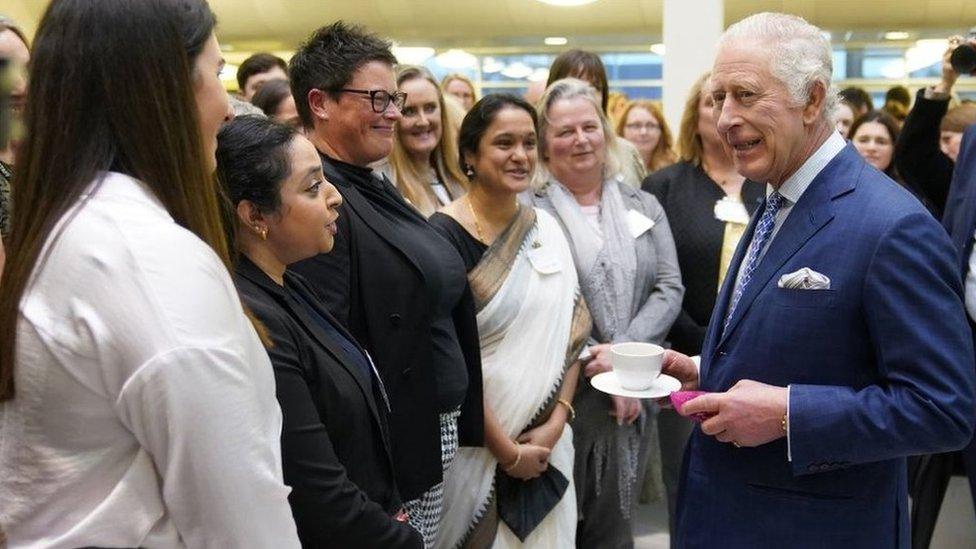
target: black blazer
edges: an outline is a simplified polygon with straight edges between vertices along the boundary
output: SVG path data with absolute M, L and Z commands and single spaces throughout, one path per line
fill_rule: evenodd
M 423 273 L 408 254 L 390 224 L 356 188 L 357 178 L 370 177 L 365 170 L 334 162 L 323 155 L 323 169 L 328 180 L 335 185 L 344 199 L 337 224 L 338 230 L 333 251 L 298 263 L 293 268 L 308 279 L 332 313 L 342 321 L 371 354 L 385 383 L 391 404 L 390 428 L 398 489 L 404 501 L 414 500 L 442 480 L 439 414 L 432 362 L 429 308 Z M 483 444 L 484 424 L 480 348 L 473 298 L 467 289 L 464 297 L 453 313 L 455 328 L 466 364 L 469 384 L 459 420 L 459 440 L 461 445 L 476 446 Z
M 673 234 L 685 292 L 681 310 L 667 338 L 675 350 L 690 355 L 700 354 L 705 335 L 718 293 L 718 281 L 722 245 L 725 232 L 725 223 L 715 218 L 714 205 L 726 194 L 700 167 L 684 160 L 653 173 L 644 180 L 642 188 L 655 196 L 664 208 Z M 742 186 L 741 197 L 751 216 L 763 199 L 764 185 L 747 180 Z
M 421 548 L 423 544 L 421 535 L 407 524 L 392 519 L 401 506 L 394 481 L 393 466 L 386 435 L 385 406 L 379 385 L 348 359 L 341 348 L 307 313 L 306 307 L 273 281 L 246 257 L 240 257 L 234 279 L 245 304 L 264 325 L 273 343 L 269 353 L 274 369 L 277 395 L 283 414 L 282 449 L 284 480 L 292 489 L 289 499 L 303 547 L 374 547 Z M 314 305 L 317 301 L 314 292 L 305 280 L 296 274 L 285 273 L 285 283 L 289 291 L 302 295 Z M 326 319 L 333 320 L 324 307 L 316 308 Z M 332 324 L 354 342 L 337 321 Z

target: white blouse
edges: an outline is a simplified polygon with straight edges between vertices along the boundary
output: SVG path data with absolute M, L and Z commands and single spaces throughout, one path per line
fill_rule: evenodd
M 137 180 L 111 172 L 61 222 L 23 298 L 17 332 L 15 398 L 0 405 L 0 524 L 10 547 L 300 547 L 282 478 L 280 450 L 281 413 L 276 400 L 273 373 L 267 354 L 244 312 L 227 270 L 209 246 L 174 221 L 153 194 Z

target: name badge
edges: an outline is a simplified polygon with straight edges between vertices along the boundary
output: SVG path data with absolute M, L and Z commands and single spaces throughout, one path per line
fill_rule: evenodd
M 530 263 L 535 270 L 541 274 L 551 274 L 559 272 L 562 268 L 551 247 L 543 246 L 537 239 L 527 253 Z
M 641 213 L 635 210 L 628 210 L 626 216 L 626 220 L 632 236 L 636 239 L 649 230 L 655 225 L 655 222 Z
M 716 219 L 723 222 L 728 222 L 741 224 L 745 225 L 749 223 L 749 215 L 743 203 L 732 199 L 728 197 L 724 197 L 716 202 L 714 209 L 714 214 Z

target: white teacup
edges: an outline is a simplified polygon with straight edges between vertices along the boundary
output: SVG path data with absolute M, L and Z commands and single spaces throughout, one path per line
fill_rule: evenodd
M 641 391 L 649 389 L 661 372 L 664 348 L 654 344 L 638 342 L 628 342 L 611 345 L 611 363 L 615 374 L 622 388 L 634 391 Z

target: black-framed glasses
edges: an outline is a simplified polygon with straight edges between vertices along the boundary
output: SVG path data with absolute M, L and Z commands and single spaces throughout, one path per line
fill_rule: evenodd
M 372 110 L 376 113 L 382 113 L 386 111 L 391 103 L 401 112 L 404 106 L 407 96 L 405 92 L 398 91 L 391 93 L 385 90 L 367 90 L 343 88 L 339 92 L 353 93 L 362 95 L 366 95 L 370 97 Z

